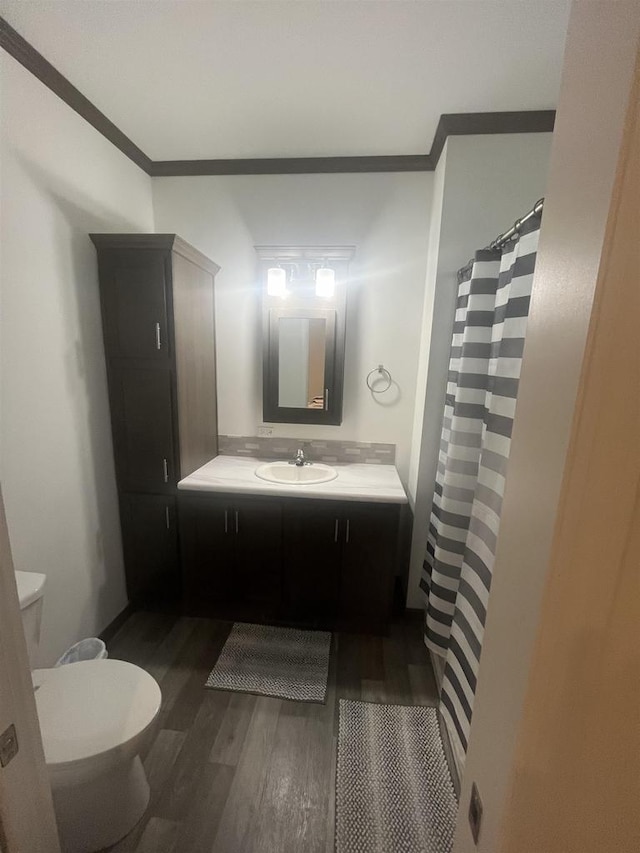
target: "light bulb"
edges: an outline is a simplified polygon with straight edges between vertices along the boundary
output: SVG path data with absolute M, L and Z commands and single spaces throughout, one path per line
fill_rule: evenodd
M 269 296 L 282 297 L 286 296 L 286 273 L 285 269 L 278 267 L 274 268 L 269 268 L 267 271 L 267 292 Z
M 333 269 L 326 267 L 321 267 L 316 270 L 315 283 L 316 296 L 321 297 L 330 298 L 334 296 L 335 288 L 335 272 Z

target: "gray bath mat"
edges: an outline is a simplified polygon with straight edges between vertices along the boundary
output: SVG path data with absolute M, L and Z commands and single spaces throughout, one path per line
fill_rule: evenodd
M 457 809 L 455 793 L 443 750 L 436 709 L 431 707 L 411 707 L 340 700 L 336 795 L 336 853 L 451 853 Z
M 235 623 L 216 663 L 206 682 L 206 687 L 225 690 L 252 693 L 305 702 L 324 703 L 327 684 L 331 638 L 331 633 L 239 623 Z

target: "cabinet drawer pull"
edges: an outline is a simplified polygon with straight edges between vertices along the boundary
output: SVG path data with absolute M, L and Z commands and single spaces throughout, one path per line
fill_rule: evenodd
M 239 530 L 239 511 L 235 509 L 235 533 L 238 534 Z
M 347 519 L 346 526 L 346 532 L 345 541 L 348 545 L 349 542 L 350 536 L 350 521 L 351 520 Z
M 324 392 L 324 407 L 325 411 L 329 411 L 329 389 L 325 387 Z
M 168 483 L 169 479 L 168 462 L 167 458 L 163 458 L 163 478 L 165 483 Z
M 156 344 L 156 348 L 158 351 L 161 350 L 161 332 L 160 323 L 156 322 L 155 326 Z
M 229 510 L 225 509 L 224 514 L 224 531 L 226 535 L 228 532 L 228 511 Z
M 169 507 L 165 505 L 165 515 L 166 527 L 168 531 L 170 528 L 170 518 Z
M 334 542 L 336 543 L 338 542 L 339 530 L 339 520 L 337 519 L 335 520 L 334 537 Z

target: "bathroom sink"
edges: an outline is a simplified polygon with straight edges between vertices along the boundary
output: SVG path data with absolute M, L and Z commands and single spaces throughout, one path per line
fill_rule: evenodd
M 305 464 L 304 466 L 299 466 L 285 462 L 273 462 L 260 465 L 255 472 L 256 476 L 267 481 L 289 485 L 311 485 L 331 481 L 337 477 L 337 471 L 329 465 L 318 463 Z

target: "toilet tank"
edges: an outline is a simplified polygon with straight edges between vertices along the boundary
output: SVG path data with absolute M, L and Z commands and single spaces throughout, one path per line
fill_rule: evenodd
M 44 589 L 46 577 L 44 574 L 17 571 L 15 572 L 22 619 L 30 665 L 32 669 L 37 666 L 37 655 L 40 637 Z

